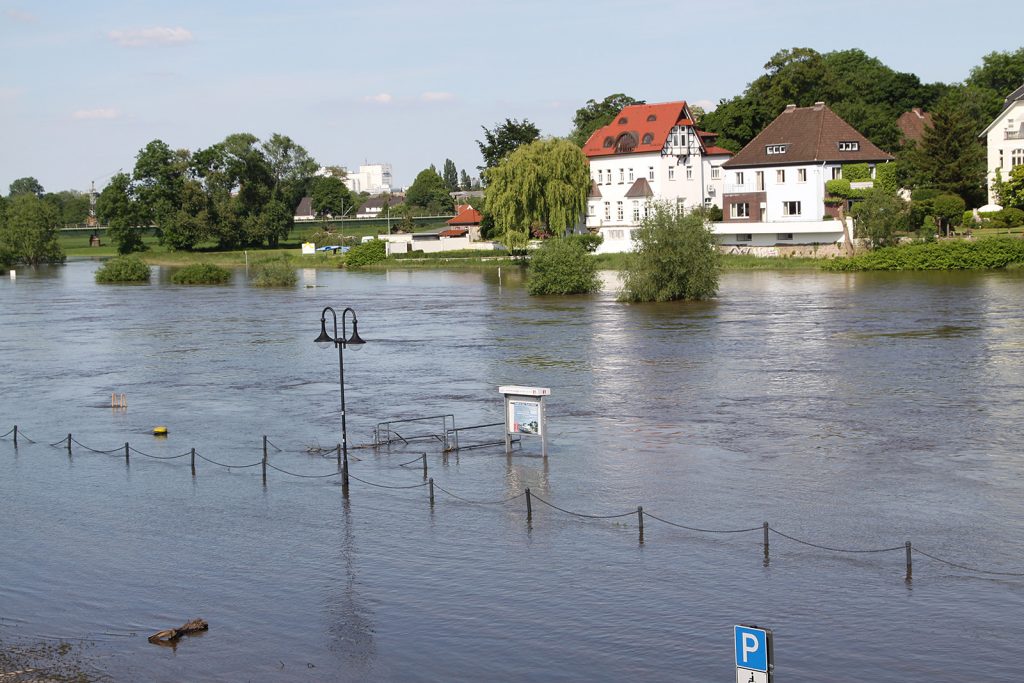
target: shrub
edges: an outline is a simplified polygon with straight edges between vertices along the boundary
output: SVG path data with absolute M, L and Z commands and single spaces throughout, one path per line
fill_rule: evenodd
M 1005 223 L 1007 227 L 1015 227 L 1024 225 L 1024 210 L 1018 209 L 1019 208 L 1008 207 L 999 212 L 1001 220 Z
M 888 246 L 894 243 L 896 232 L 904 228 L 907 220 L 907 214 L 905 202 L 897 197 L 877 190 L 871 190 L 866 193 L 866 198 L 853 207 L 852 214 L 856 221 L 857 236 L 869 238 L 872 247 Z
M 588 254 L 583 242 L 572 237 L 547 239 L 530 257 L 528 272 L 527 290 L 530 295 L 559 295 L 589 293 L 600 290 L 601 282 L 596 271 L 596 264 Z
M 911 198 L 914 201 L 925 201 L 930 200 L 942 194 L 940 190 L 929 188 L 920 188 L 912 191 Z
M 944 194 L 938 196 L 931 200 L 933 209 L 933 214 L 947 230 L 960 225 L 966 206 L 965 201 L 959 196 L 952 194 Z
M 899 182 L 897 176 L 897 171 L 898 167 L 896 163 L 877 164 L 875 171 L 874 188 L 890 195 L 896 195 L 899 189 Z
M 257 262 L 253 267 L 253 272 L 251 284 L 260 287 L 287 287 L 294 286 L 297 281 L 296 269 L 286 257 L 278 257 Z
M 978 270 L 1006 268 L 1011 264 L 1024 261 L 1024 240 L 1005 237 L 993 237 L 976 241 L 952 240 L 883 248 L 850 258 L 838 258 L 822 264 L 822 269 L 836 271 L 889 270 Z
M 619 299 L 630 302 L 709 298 L 717 294 L 720 263 L 716 240 L 709 225 L 699 213 L 687 213 L 671 205 L 655 204 L 653 213 L 645 218 L 640 228 L 634 231 L 635 253 L 631 255 L 623 272 L 623 289 Z
M 871 181 L 870 166 L 866 163 L 854 163 L 852 164 L 844 164 L 842 167 L 842 179 L 852 182 Z
M 129 283 L 148 282 L 150 277 L 150 267 L 140 258 L 136 256 L 118 256 L 105 262 L 95 273 L 95 282 L 100 283 Z
M 386 242 L 375 238 L 351 248 L 346 255 L 345 262 L 345 266 L 358 268 L 380 262 L 385 260 L 387 256 L 386 249 Z
M 207 284 L 225 284 L 231 279 L 231 271 L 215 264 L 197 263 L 183 267 L 173 274 L 171 279 L 173 283 L 186 285 Z
M 826 181 L 825 186 L 827 193 L 836 197 L 846 198 L 851 196 L 851 180 L 844 178 L 839 178 Z
M 587 253 L 594 253 L 603 241 L 603 236 L 596 233 L 584 233 L 582 234 L 574 234 L 565 238 L 571 241 L 576 242 L 582 246 Z

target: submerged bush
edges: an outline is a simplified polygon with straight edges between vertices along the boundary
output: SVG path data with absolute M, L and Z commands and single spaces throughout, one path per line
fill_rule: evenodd
M 171 277 L 172 283 L 189 285 L 204 284 L 225 284 L 231 279 L 231 271 L 215 264 L 199 263 L 186 266 L 178 270 Z
M 295 285 L 297 281 L 296 269 L 287 258 L 273 258 L 257 262 L 253 267 L 251 282 L 252 286 L 265 287 L 290 287 Z
M 99 283 L 121 283 L 148 282 L 150 277 L 150 267 L 140 258 L 136 256 L 118 256 L 107 261 L 95 272 L 95 281 Z
M 570 238 L 550 238 L 531 254 L 528 269 L 527 291 L 531 295 L 560 295 L 590 293 L 600 289 L 601 283 L 596 271 L 596 263 L 588 254 L 585 244 L 582 240 Z
M 879 249 L 850 258 L 838 258 L 821 264 L 823 269 L 834 271 L 889 270 L 980 270 L 1005 268 L 1014 263 L 1024 262 L 1024 240 L 1004 237 L 993 237 L 975 241 L 957 240 L 947 240 Z
M 347 267 L 360 267 L 384 261 L 387 257 L 385 241 L 374 238 L 351 248 L 347 253 L 345 259 L 345 263 Z

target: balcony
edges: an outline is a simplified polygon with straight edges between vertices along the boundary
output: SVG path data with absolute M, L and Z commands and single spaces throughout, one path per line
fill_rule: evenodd
M 1024 130 L 1008 130 L 1004 132 L 1004 140 L 1024 140 Z
M 731 183 L 724 183 L 724 194 L 744 194 L 749 193 L 764 192 L 763 183 L 760 188 L 755 181 L 749 181 L 741 184 Z

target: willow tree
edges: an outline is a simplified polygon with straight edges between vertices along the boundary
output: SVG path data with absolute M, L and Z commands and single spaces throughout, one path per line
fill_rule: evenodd
M 497 166 L 487 171 L 488 184 L 485 193 L 485 211 L 493 217 L 498 238 L 509 250 L 525 248 L 532 228 L 541 228 L 552 234 L 561 234 L 577 225 L 586 208 L 586 196 L 590 181 L 588 163 L 580 148 L 566 140 L 552 138 L 537 141 L 521 146 L 509 155 Z

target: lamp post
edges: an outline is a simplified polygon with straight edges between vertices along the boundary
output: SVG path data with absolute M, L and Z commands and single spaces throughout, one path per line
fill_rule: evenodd
M 352 344 L 353 350 L 357 350 L 366 342 L 358 336 L 356 312 L 348 306 L 343 310 L 341 318 L 342 326 L 342 335 L 338 336 L 338 316 L 332 307 L 328 306 L 323 309 L 321 317 L 321 332 L 315 341 L 322 348 L 327 348 L 332 344 L 339 349 L 339 378 L 341 409 L 341 443 L 343 458 L 343 485 L 347 491 L 348 486 L 347 465 L 347 439 L 344 376 L 343 350 Z M 326 327 L 326 315 L 329 310 L 333 320 L 333 337 L 328 333 Z M 351 313 L 352 331 L 351 336 L 347 336 L 346 319 Z

